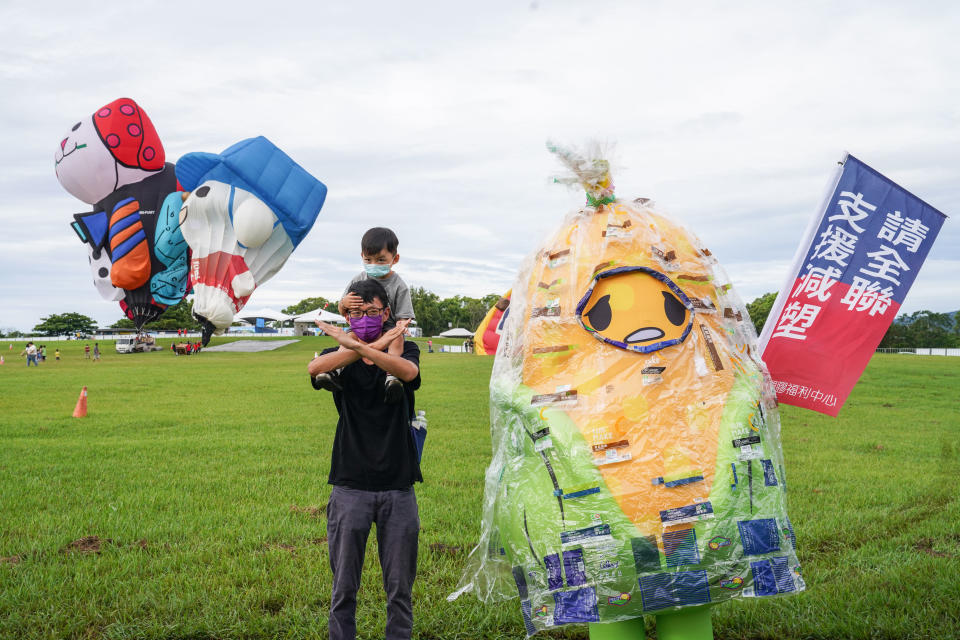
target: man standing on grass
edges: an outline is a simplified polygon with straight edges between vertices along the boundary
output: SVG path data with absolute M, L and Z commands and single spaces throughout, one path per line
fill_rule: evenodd
M 390 316 L 387 293 L 381 284 L 372 278 L 352 283 L 347 291 L 359 296 L 363 304 L 349 312 L 352 333 L 320 321 L 315 324 L 341 345 L 324 351 L 307 366 L 312 379 L 318 374 L 341 369 L 337 381 L 341 388 L 332 393 L 339 416 L 333 446 L 328 482 L 333 486 L 327 509 L 328 548 L 333 579 L 329 624 L 330 640 L 353 640 L 356 635 L 356 600 L 369 530 L 375 522 L 379 556 L 387 600 L 386 640 L 410 640 L 412 632 L 412 587 L 415 579 L 418 548 L 419 518 L 413 483 L 422 481 L 415 442 L 409 425 L 414 414 L 414 391 L 420 387 L 419 348 L 412 341 L 404 341 L 401 356 L 387 354 L 388 345 L 403 332 L 399 327 L 383 332 L 383 324 Z M 388 373 L 403 382 L 403 401 L 389 404 L 384 401 L 384 385 Z
M 26 366 L 29 367 L 32 363 L 34 366 L 38 366 L 37 357 L 37 348 L 32 342 L 28 342 L 25 347 L 21 355 L 26 355 Z

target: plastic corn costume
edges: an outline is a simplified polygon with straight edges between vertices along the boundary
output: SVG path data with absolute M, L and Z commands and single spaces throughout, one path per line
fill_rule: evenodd
M 795 536 L 786 511 L 784 470 L 775 393 L 756 349 L 756 335 L 745 308 L 713 256 L 692 233 L 659 212 L 647 199 L 617 200 L 606 160 L 550 147 L 575 175 L 558 181 L 580 182 L 587 192 L 587 206 L 569 214 L 561 225 L 524 263 L 517 278 L 490 383 L 493 458 L 486 474 L 481 542 L 472 553 L 456 596 L 471 590 L 485 602 L 517 597 L 528 634 L 568 623 L 592 623 L 591 632 L 614 628 L 601 625 L 651 614 L 659 616 L 738 597 L 761 597 L 796 592 L 804 588 L 795 551 Z

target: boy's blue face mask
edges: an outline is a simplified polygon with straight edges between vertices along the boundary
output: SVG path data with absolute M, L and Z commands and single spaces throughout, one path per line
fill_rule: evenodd
M 391 271 L 392 265 L 366 264 L 366 262 L 363 266 L 368 277 L 379 278 L 387 275 Z

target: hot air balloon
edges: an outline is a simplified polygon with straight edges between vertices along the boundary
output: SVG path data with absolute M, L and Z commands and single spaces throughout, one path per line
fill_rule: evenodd
M 313 225 L 323 204 L 327 191 L 325 186 L 263 136 L 239 141 L 220 154 L 188 153 L 176 163 L 177 177 L 184 188 L 191 192 L 179 212 L 183 235 L 192 252 L 190 271 L 194 294 L 193 315 L 203 326 L 203 344 L 207 344 L 211 335 L 221 332 L 232 323 L 234 315 L 244 306 L 255 288 L 276 274 Z
M 474 338 L 475 354 L 480 355 L 495 355 L 504 325 L 509 316 L 509 310 L 511 291 L 507 291 L 488 312 L 476 330 Z
M 187 246 L 179 236 L 178 222 L 179 202 L 174 166 L 165 162 L 165 153 L 153 124 L 140 106 L 130 98 L 120 98 L 97 110 L 92 116 L 78 121 L 61 141 L 55 156 L 55 170 L 61 185 L 75 197 L 94 206 L 93 211 L 74 215 L 73 229 L 87 246 L 95 287 L 104 299 L 117 301 L 138 329 L 161 314 L 165 308 L 183 298 L 187 284 Z
M 457 595 L 470 590 L 488 602 L 517 596 L 528 633 L 570 623 L 600 624 L 597 637 L 631 637 L 614 632 L 646 614 L 657 615 L 659 638 L 672 638 L 669 625 L 680 619 L 700 630 L 689 638 L 712 637 L 708 605 L 729 599 L 794 593 L 804 589 L 784 493 L 785 481 L 777 405 L 772 382 L 757 352 L 756 335 L 746 310 L 714 256 L 697 237 L 644 200 L 617 200 L 606 161 L 553 147 L 587 191 L 588 205 L 572 213 L 526 260 L 513 286 L 509 317 L 503 331 L 490 382 L 493 459 L 487 471 L 481 542 L 472 553 Z

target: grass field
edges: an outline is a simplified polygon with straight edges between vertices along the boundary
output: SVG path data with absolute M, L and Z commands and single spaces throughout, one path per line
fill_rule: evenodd
M 330 339 L 308 338 L 275 351 L 255 354 L 209 353 L 175 358 L 169 351 L 118 356 L 107 342 L 102 363 L 83 359 L 81 343 L 61 343 L 65 359 L 29 368 L 9 350 L 0 377 L 0 638 L 325 638 L 329 585 L 323 509 L 330 491 L 326 479 L 336 415 L 330 395 L 310 388 L 305 364 Z M 732 602 L 714 608 L 716 638 L 960 638 L 960 358 L 876 355 L 838 419 L 781 406 L 791 514 L 808 591 L 795 597 Z M 417 487 L 422 525 L 419 571 L 414 594 L 415 636 L 424 639 L 523 638 L 523 627 L 516 602 L 487 607 L 468 596 L 448 604 L 467 554 L 478 536 L 483 474 L 490 457 L 486 385 L 493 359 L 468 355 L 424 353 L 418 407 L 426 410 L 430 431 L 423 463 L 424 484 Z M 375 551 L 369 548 L 358 613 L 360 638 L 382 637 L 384 603 Z M 82 385 L 89 387 L 89 417 L 70 417 Z M 537 637 L 587 638 L 585 627 L 570 627 Z

